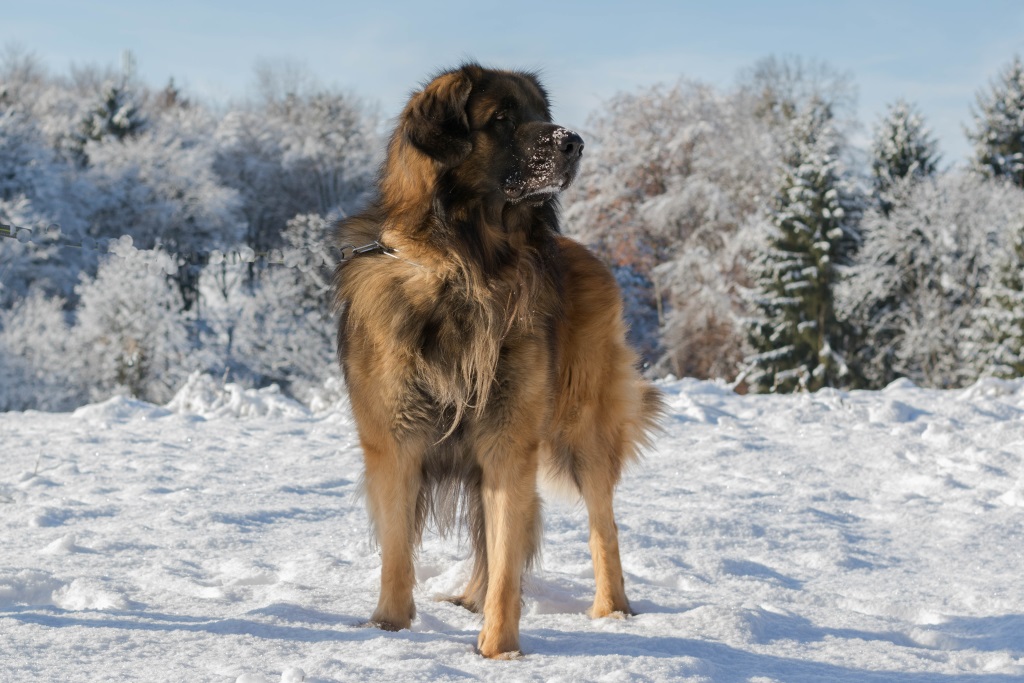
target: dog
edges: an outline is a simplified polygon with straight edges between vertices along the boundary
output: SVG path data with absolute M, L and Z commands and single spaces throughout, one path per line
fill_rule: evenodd
M 518 656 L 522 577 L 537 553 L 542 532 L 538 482 L 542 478 L 567 487 L 583 498 L 588 513 L 596 592 L 589 614 L 594 618 L 632 614 L 625 591 L 612 504 L 614 489 L 624 468 L 648 441 L 662 410 L 662 395 L 637 372 L 638 358 L 626 343 L 620 293 L 610 270 L 583 246 L 559 234 L 558 194 L 574 180 L 585 143 L 578 134 L 551 122 L 549 99 L 535 74 L 491 69 L 472 63 L 440 73 L 411 97 L 396 123 L 378 176 L 376 196 L 363 212 L 338 222 L 335 235 L 344 255 L 334 274 L 339 355 L 364 456 L 363 488 L 382 559 L 380 597 L 369 623 L 385 630 L 408 629 L 415 615 L 413 556 L 428 520 L 443 534 L 457 526 L 468 530 L 474 554 L 472 574 L 464 593 L 446 599 L 484 616 L 477 649 L 486 658 Z

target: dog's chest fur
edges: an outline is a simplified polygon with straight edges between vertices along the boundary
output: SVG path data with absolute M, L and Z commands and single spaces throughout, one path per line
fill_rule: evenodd
M 415 306 L 409 317 L 418 328 L 417 333 L 406 337 L 408 346 L 405 352 L 412 362 L 409 377 L 413 390 L 408 396 L 427 396 L 439 412 L 428 419 L 434 425 L 440 415 L 447 431 L 467 416 L 478 416 L 497 410 L 514 381 L 507 358 L 529 347 L 541 363 L 550 344 L 552 321 L 550 283 L 546 273 L 539 279 L 531 264 L 510 264 L 514 272 L 503 277 L 484 279 L 460 271 L 439 280 L 427 291 L 415 291 L 421 284 L 409 281 L 405 286 Z

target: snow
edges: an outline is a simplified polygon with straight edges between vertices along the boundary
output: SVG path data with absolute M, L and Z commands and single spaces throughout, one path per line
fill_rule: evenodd
M 1024 681 L 1024 587 L 1019 580 L 1024 546 L 1024 381 L 985 380 L 958 391 L 925 390 L 902 379 L 879 392 L 820 391 L 814 394 L 737 396 L 719 384 L 686 380 L 662 383 L 671 410 L 651 452 L 623 480 L 616 503 L 628 593 L 638 617 L 592 621 L 584 615 L 593 591 L 584 512 L 579 505 L 548 501 L 543 560 L 525 585 L 521 660 L 485 661 L 473 652 L 480 618 L 431 596 L 456 592 L 469 575 L 466 547 L 428 535 L 417 561 L 417 617 L 411 631 L 388 633 L 361 626 L 375 606 L 379 564 L 359 490 L 362 457 L 344 401 L 321 399 L 315 412 L 273 390 L 256 391 L 195 378 L 165 407 L 120 397 L 65 413 L 0 413 L 0 643 L 0 681 L 371 681 L 476 679 L 558 681 Z

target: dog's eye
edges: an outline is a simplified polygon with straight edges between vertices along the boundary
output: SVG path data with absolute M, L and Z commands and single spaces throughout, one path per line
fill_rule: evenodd
M 492 122 L 497 123 L 506 124 L 510 123 L 514 123 L 512 115 L 508 110 L 498 110 L 492 117 Z

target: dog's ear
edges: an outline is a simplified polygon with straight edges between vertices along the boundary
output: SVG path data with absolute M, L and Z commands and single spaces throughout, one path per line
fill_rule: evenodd
M 473 84 L 466 71 L 461 69 L 440 75 L 428 84 L 423 90 L 412 97 L 403 115 L 403 125 L 406 137 L 415 147 L 432 158 L 448 166 L 458 165 L 472 150 L 466 106 Z

